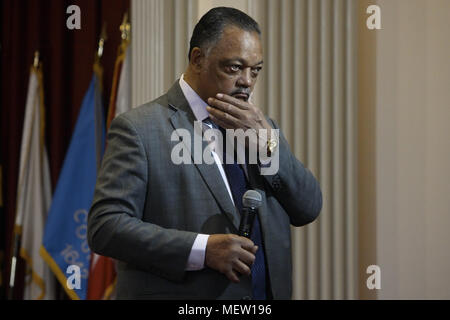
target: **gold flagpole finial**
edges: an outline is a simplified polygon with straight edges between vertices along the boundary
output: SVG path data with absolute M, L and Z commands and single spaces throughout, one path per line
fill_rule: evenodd
M 98 45 L 98 49 L 97 54 L 98 58 L 101 58 L 103 54 L 104 46 L 105 41 L 107 40 L 106 23 L 104 23 L 102 29 Z
M 36 69 L 37 67 L 38 69 L 39 63 L 40 58 L 39 51 L 35 51 L 34 56 L 34 60 L 33 65 Z
M 128 12 L 125 12 L 122 23 L 120 26 L 121 36 L 122 40 L 129 40 L 129 36 L 131 27 L 130 23 L 128 21 Z

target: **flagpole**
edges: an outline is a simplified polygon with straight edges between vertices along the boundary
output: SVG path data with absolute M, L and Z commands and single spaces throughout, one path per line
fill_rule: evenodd
M 103 69 L 101 66 L 101 59 L 103 55 L 104 49 L 104 45 L 107 39 L 107 26 L 106 22 L 103 24 L 98 44 L 97 51 L 95 55 L 93 69 L 94 72 L 97 76 L 99 80 L 99 85 L 101 89 L 102 91 L 103 89 L 102 83 L 103 75 Z
M 93 70 L 96 75 L 98 80 L 97 84 L 99 88 L 99 92 L 103 92 L 103 69 L 101 65 L 101 59 L 103 55 L 104 48 L 104 44 L 107 39 L 107 26 L 106 22 L 102 25 L 102 29 L 99 40 L 97 53 L 94 64 Z M 103 109 L 95 109 L 96 129 L 96 148 L 97 170 L 99 170 L 101 164 L 101 160 L 102 154 L 100 145 L 101 138 L 100 133 L 101 132 L 97 130 L 103 126 L 99 122 L 103 117 Z
M 14 232 L 13 248 L 12 252 L 10 276 L 8 295 L 8 300 L 12 300 L 13 298 L 15 283 L 18 255 L 19 257 L 19 252 L 21 245 L 22 225 L 16 225 L 15 224 L 13 234 Z M 34 56 L 33 67 L 38 69 L 40 60 L 39 51 L 35 51 Z
M 20 246 L 20 241 L 21 235 L 18 229 L 17 232 L 15 227 L 14 234 L 13 251 L 13 255 L 11 261 L 11 270 L 10 275 L 9 288 L 8 299 L 11 300 L 13 299 L 14 288 L 15 282 L 16 264 Z
M 33 66 L 36 68 L 38 68 L 39 67 L 40 57 L 39 51 L 35 51 L 34 58 Z
M 96 57 L 96 61 L 98 61 L 102 58 L 104 49 L 104 44 L 107 39 L 107 34 L 106 30 L 107 26 L 105 22 L 102 27 L 102 29 L 98 45 L 98 48 Z
M 129 22 L 128 21 L 128 13 L 127 11 L 124 15 L 122 23 L 119 28 L 121 35 L 122 40 L 127 41 L 129 41 L 130 36 L 130 32 L 131 26 Z
M 130 36 L 131 26 L 128 20 L 128 12 L 125 12 L 122 23 L 119 28 L 121 35 L 121 43 L 118 48 L 117 52 L 117 56 L 114 68 L 113 79 L 111 90 L 111 94 L 109 104 L 107 111 L 107 123 L 106 128 L 108 129 L 112 121 L 116 115 L 116 108 L 115 104 L 120 72 L 125 57 L 126 51 L 130 41 Z

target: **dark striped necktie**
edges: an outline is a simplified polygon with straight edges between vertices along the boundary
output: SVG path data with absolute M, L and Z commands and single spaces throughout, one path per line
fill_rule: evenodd
M 251 239 L 258 248 L 254 263 L 251 268 L 253 299 L 260 300 L 266 300 L 266 276 L 265 259 L 263 246 L 261 229 L 258 215 L 256 215 L 253 226 L 251 235 Z M 224 161 L 223 166 L 233 197 L 234 202 L 239 212 L 242 213 L 243 206 L 242 202 L 242 198 L 244 194 L 249 188 L 247 180 L 243 169 L 237 162 L 235 156 L 233 163 L 226 163 L 225 140 L 225 129 L 220 128 L 224 138 L 223 149 L 223 157 Z M 234 154 L 234 149 L 233 151 L 229 154 Z

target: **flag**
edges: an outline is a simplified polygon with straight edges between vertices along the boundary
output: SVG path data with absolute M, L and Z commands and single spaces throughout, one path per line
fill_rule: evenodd
M 86 299 L 91 253 L 87 240 L 87 218 L 94 192 L 98 167 L 99 167 L 104 146 L 105 132 L 101 96 L 101 88 L 102 70 L 97 61 L 94 67 L 94 74 L 82 104 L 81 108 L 56 188 L 45 228 L 43 244 L 41 248 L 41 254 L 49 265 L 71 299 Z
M 87 299 L 92 300 L 107 300 L 112 298 L 114 294 L 116 281 L 116 268 L 115 261 L 111 258 L 92 253 L 91 256 L 91 266 L 89 274 Z
M 20 155 L 15 224 L 14 233 L 20 237 L 20 255 L 26 262 L 26 269 L 24 293 L 24 299 L 55 299 L 55 279 L 47 265 L 40 255 L 39 250 L 42 243 L 45 223 L 51 200 L 51 185 L 48 158 L 44 140 L 44 127 L 45 119 L 42 70 L 40 64 L 31 68 L 26 102 L 25 115 L 22 137 Z
M 131 69 L 129 47 L 129 41 L 124 39 L 119 47 L 113 77 L 113 82 L 111 91 L 110 102 L 108 110 L 107 128 L 109 128 L 111 121 L 118 115 L 130 109 L 131 101 L 131 90 L 130 83 Z M 116 277 L 116 265 L 113 259 L 108 257 L 102 256 L 92 253 L 91 258 L 91 265 L 88 284 L 88 299 L 96 300 L 103 299 L 109 299 L 113 297 L 114 293 Z

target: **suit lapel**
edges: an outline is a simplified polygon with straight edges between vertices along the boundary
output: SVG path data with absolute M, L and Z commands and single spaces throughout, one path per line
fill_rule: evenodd
M 202 139 L 202 132 L 195 132 L 198 130 L 194 130 L 194 121 L 196 121 L 195 117 L 177 81 L 175 85 L 168 91 L 168 98 L 169 106 L 175 109 L 176 111 L 170 118 L 171 123 L 175 129 L 182 129 L 186 130 L 190 133 L 191 141 L 183 141 L 183 142 L 189 150 L 194 150 L 194 137 L 200 141 L 202 146 L 201 153 L 201 163 L 194 163 L 194 155 L 191 151 L 191 157 L 192 163 L 198 170 L 210 191 L 224 213 L 234 226 L 238 229 L 240 219 L 237 210 L 231 200 L 219 170 L 215 163 L 210 165 L 203 162 L 203 150 L 207 148 L 208 143 Z

